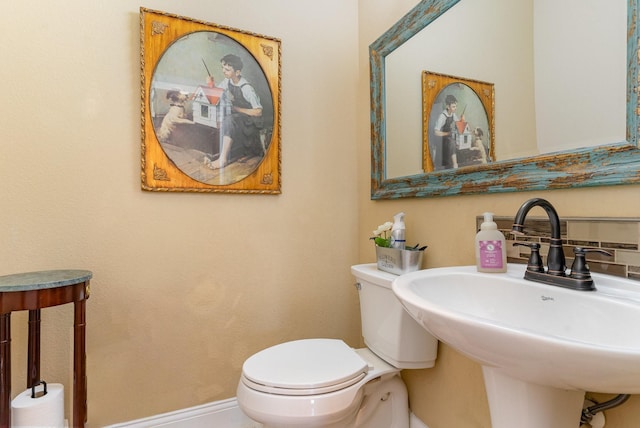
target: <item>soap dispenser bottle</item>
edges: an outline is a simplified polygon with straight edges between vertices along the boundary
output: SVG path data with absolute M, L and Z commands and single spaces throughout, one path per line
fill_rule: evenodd
M 391 232 L 391 241 L 390 243 L 392 248 L 400 249 L 404 250 L 406 242 L 405 235 L 405 229 L 404 216 L 405 216 L 404 212 L 400 212 L 394 216 L 394 221 Z
M 489 272 L 493 273 L 506 272 L 507 268 L 507 262 L 505 238 L 503 234 L 498 230 L 497 225 L 493 220 L 493 213 L 487 212 L 484 215 L 484 220 L 476 236 L 475 245 L 477 268 L 478 272 Z

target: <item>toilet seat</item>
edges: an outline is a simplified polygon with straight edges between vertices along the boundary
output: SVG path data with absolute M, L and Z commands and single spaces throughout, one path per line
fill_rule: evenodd
M 343 389 L 360 382 L 367 374 L 371 368 L 367 362 L 353 349 L 341 340 L 331 339 L 306 339 L 279 344 L 266 349 L 255 354 L 245 361 L 242 372 L 242 381 L 247 387 L 257 391 L 280 395 L 295 396 L 302 396 L 329 393 Z

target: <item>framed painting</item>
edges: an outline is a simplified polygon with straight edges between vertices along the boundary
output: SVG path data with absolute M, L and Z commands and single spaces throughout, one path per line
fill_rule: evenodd
M 495 141 L 494 130 L 494 84 L 426 71 L 422 71 L 423 121 L 423 168 L 425 172 L 455 169 L 462 167 L 489 163 L 495 159 L 494 148 Z
M 278 39 L 140 7 L 141 79 L 141 181 L 143 190 L 158 191 L 278 194 L 281 188 L 280 132 L 280 67 L 281 43 Z

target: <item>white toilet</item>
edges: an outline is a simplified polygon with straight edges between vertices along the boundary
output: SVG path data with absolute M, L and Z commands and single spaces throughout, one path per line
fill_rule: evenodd
M 433 368 L 437 353 L 437 340 L 429 334 L 406 313 L 391 289 L 392 282 L 397 276 L 378 270 L 376 264 L 352 265 L 351 272 L 356 278 L 360 301 L 363 337 L 367 348 L 353 349 L 338 339 L 306 339 L 279 344 L 256 353 L 245 361 L 237 391 L 237 403 L 249 417 L 267 427 L 305 427 L 409 428 L 409 408 L 406 388 L 400 377 L 400 369 Z

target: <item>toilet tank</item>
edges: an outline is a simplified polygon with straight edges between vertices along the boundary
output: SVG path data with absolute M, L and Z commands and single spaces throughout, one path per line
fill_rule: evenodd
M 403 369 L 416 369 L 433 367 L 437 356 L 437 339 L 429 333 L 406 312 L 392 290 L 392 282 L 397 276 L 377 269 L 377 265 L 373 263 L 352 266 L 351 271 L 355 278 L 358 287 L 361 313 L 362 333 L 366 346 L 378 356 L 394 366 Z

